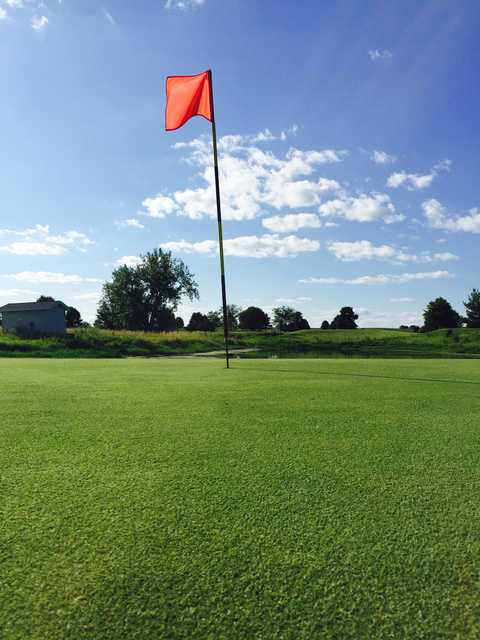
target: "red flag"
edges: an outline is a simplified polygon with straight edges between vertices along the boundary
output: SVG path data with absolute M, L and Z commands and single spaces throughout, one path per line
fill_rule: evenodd
M 167 131 L 175 130 L 181 127 L 192 117 L 197 115 L 202 116 L 208 120 L 213 122 L 213 109 L 211 92 L 210 73 L 208 70 L 200 74 L 192 76 L 168 76 L 166 82 L 166 87 L 167 99 L 165 125 Z

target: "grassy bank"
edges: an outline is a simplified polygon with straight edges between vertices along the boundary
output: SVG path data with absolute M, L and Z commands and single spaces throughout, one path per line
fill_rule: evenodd
M 325 357 L 339 355 L 370 357 L 442 357 L 455 354 L 480 355 L 480 330 L 442 330 L 424 334 L 419 334 L 387 329 L 370 329 L 325 331 L 313 330 L 278 335 L 272 332 L 234 332 L 229 341 L 233 349 L 257 349 L 260 356 L 280 355 L 287 356 L 295 354 Z M 221 332 L 189 332 L 151 333 L 87 329 L 72 331 L 64 338 L 25 339 L 0 333 L 0 357 L 47 357 L 114 358 L 130 356 L 160 356 L 193 354 L 221 350 L 223 346 L 223 336 Z M 256 356 L 250 352 L 249 357 Z
M 479 565 L 480 559 L 480 520 L 478 448 L 480 370 L 477 361 L 348 360 L 240 361 L 228 372 L 215 360 L 139 360 L 96 361 L 26 360 L 0 362 L 2 401 L 0 408 L 0 637 L 4 640 L 210 639 L 309 640 L 313 638 L 477 640 L 480 635 Z

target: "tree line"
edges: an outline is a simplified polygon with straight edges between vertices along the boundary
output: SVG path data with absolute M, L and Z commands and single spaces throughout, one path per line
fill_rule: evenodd
M 133 266 L 122 265 L 113 271 L 111 280 L 103 285 L 102 296 L 98 306 L 95 326 L 106 329 L 153 331 L 168 331 L 184 328 L 191 331 L 215 331 L 223 326 L 223 309 L 203 313 L 194 311 L 185 327 L 182 319 L 175 314 L 183 296 L 192 301 L 199 298 L 198 284 L 186 264 L 181 260 L 173 257 L 171 253 L 158 248 L 141 257 L 140 264 Z M 280 331 L 294 331 L 311 328 L 301 312 L 288 306 L 280 306 L 273 309 L 271 317 L 261 308 L 253 306 L 243 310 L 238 305 L 230 304 L 227 311 L 227 322 L 230 330 L 263 330 L 273 327 Z M 442 328 L 452 328 L 464 326 L 480 328 L 480 292 L 474 289 L 465 303 L 466 315 L 462 316 L 442 297 L 430 302 L 424 312 L 424 327 L 402 325 L 402 329 L 429 331 Z M 351 306 L 344 306 L 331 321 L 323 320 L 321 329 L 357 329 L 358 315 Z

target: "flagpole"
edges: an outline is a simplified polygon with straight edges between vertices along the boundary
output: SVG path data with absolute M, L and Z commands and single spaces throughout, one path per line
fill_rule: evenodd
M 218 161 L 217 138 L 214 108 L 212 74 L 211 69 L 208 72 L 210 91 L 212 123 L 212 136 L 215 182 L 218 230 L 221 282 L 222 299 L 225 348 L 226 368 L 230 369 L 228 341 L 229 337 L 228 332 L 228 316 L 226 292 L 224 259 L 223 238 L 220 191 Z

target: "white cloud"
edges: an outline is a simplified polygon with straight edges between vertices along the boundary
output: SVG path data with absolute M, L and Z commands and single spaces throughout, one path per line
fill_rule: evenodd
M 101 292 L 91 292 L 89 293 L 85 293 L 73 296 L 74 301 L 75 300 L 84 301 L 95 301 L 99 300 L 102 294 Z
M 433 228 L 455 232 L 461 232 L 480 233 L 480 209 L 476 208 L 470 209 L 469 214 L 461 216 L 448 216 L 442 204 L 437 199 L 431 199 L 423 202 L 422 207 L 429 226 Z
M 318 228 L 322 226 L 322 223 L 317 214 L 311 213 L 302 213 L 298 214 L 288 214 L 284 216 L 275 216 L 262 219 L 262 225 L 269 230 L 278 233 L 286 233 L 296 231 L 302 228 Z
M 404 215 L 396 211 L 395 207 L 390 198 L 387 194 L 377 193 L 372 194 L 361 194 L 355 197 L 343 196 L 326 202 L 319 207 L 320 213 L 326 217 L 342 217 L 350 221 L 365 222 L 370 222 L 378 220 L 382 220 L 388 224 L 404 220 Z
M 435 261 L 444 262 L 459 259 L 453 254 L 448 252 L 436 253 L 425 251 L 420 254 L 410 254 L 386 244 L 377 246 L 366 240 L 361 241 L 347 242 L 330 242 L 327 249 L 339 260 L 349 262 L 365 260 L 375 260 L 386 261 L 396 263 L 404 263 L 408 262 L 421 264 L 435 262 Z
M 409 297 L 400 297 L 398 298 L 390 298 L 390 302 L 393 303 L 409 303 L 414 302 L 414 299 L 413 299 Z
M 138 265 L 142 262 L 141 258 L 137 256 L 124 256 L 115 261 L 116 266 L 123 266 L 134 267 Z
M 25 298 L 28 296 L 38 296 L 38 292 L 27 289 L 21 289 L 11 288 L 9 289 L 0 289 L 0 298 Z
M 262 236 L 245 236 L 224 240 L 224 249 L 225 255 L 240 257 L 267 258 L 272 257 L 291 257 L 300 253 L 317 251 L 320 247 L 320 243 L 314 240 L 298 237 L 294 235 L 281 237 L 275 234 L 266 234 Z M 163 249 L 175 252 L 194 253 L 213 255 L 217 250 L 217 241 L 209 240 L 198 242 L 182 241 L 164 243 L 160 245 Z
M 53 272 L 39 272 L 26 271 L 7 275 L 7 277 L 23 282 L 33 283 L 34 284 L 38 283 L 49 284 L 70 284 L 93 283 L 102 282 L 98 279 L 94 278 L 87 278 L 77 275 L 67 275 L 63 273 Z
M 4 0 L 4 2 L 8 7 L 16 9 L 23 8 L 24 6 L 23 0 Z
M 68 231 L 55 235 L 51 234 L 49 225 L 35 225 L 37 226 L 20 231 L 5 229 L 0 229 L 0 237 L 19 238 L 21 240 L 15 240 L 7 244 L 0 246 L 0 251 L 16 255 L 26 255 L 33 256 L 37 255 L 50 256 L 59 256 L 63 255 L 72 248 L 83 250 L 87 246 L 94 244 L 92 240 L 85 234 L 75 231 Z
M 147 198 L 142 202 L 142 206 L 147 210 L 143 214 L 153 218 L 164 218 L 168 214 L 173 213 L 177 207 L 175 202 L 172 198 L 159 193 L 158 195 L 152 198 Z
M 0 20 L 4 20 L 7 19 L 8 15 L 5 9 L 1 7 L 0 8 Z
M 367 286 L 374 285 L 403 284 L 414 281 L 433 280 L 450 278 L 455 277 L 447 271 L 437 271 L 433 272 L 425 272 L 394 274 L 381 274 L 374 276 L 362 276 L 351 279 L 345 279 L 333 277 L 312 277 L 299 280 L 299 282 L 309 284 L 323 284 L 327 285 L 342 284 Z
M 442 171 L 450 171 L 452 163 L 450 159 L 444 159 L 433 166 L 430 173 L 422 175 L 402 171 L 391 174 L 387 180 L 387 186 L 393 188 L 397 188 L 403 185 L 410 191 L 423 189 L 429 187 L 435 178 Z
M 219 163 L 223 217 L 227 220 L 249 220 L 258 216 L 266 206 L 276 209 L 287 208 L 293 209 L 301 207 L 319 205 L 324 195 L 331 191 L 337 191 L 341 188 L 336 180 L 311 176 L 322 165 L 341 162 L 347 154 L 345 150 L 326 149 L 305 151 L 291 148 L 282 156 L 262 150 L 256 143 L 271 140 L 275 137 L 268 129 L 253 136 L 230 135 L 221 138 L 218 145 L 220 154 Z M 216 205 L 211 143 L 208 137 L 200 137 L 189 142 L 173 144 L 175 149 L 188 149 L 190 153 L 186 160 L 198 170 L 196 177 L 202 182 L 201 186 L 186 189 L 145 199 L 143 205 L 147 210 L 147 215 L 158 218 L 173 213 L 196 219 L 207 217 L 216 217 Z M 280 139 L 285 139 L 288 133 L 282 132 Z
M 47 27 L 47 26 L 49 22 L 48 18 L 46 16 L 42 15 L 43 16 L 36 16 L 32 17 L 31 22 L 31 26 L 34 30 L 39 31 L 40 31 Z
M 372 159 L 374 163 L 381 164 L 387 164 L 394 163 L 397 159 L 396 155 L 391 155 L 383 151 L 375 150 L 372 155 Z
M 199 7 L 205 4 L 205 0 L 166 0 L 165 5 L 164 5 L 166 9 L 177 9 L 186 10 L 186 9 Z
M 119 228 L 132 228 L 143 229 L 146 227 L 142 224 L 141 224 L 139 220 L 135 218 L 130 218 L 116 223 Z
M 373 49 L 368 51 L 368 55 L 372 61 L 382 59 L 384 60 L 392 58 L 392 54 L 390 50 L 386 49 L 382 50 L 377 49 Z
M 405 184 L 408 190 L 420 190 L 430 186 L 435 176 L 434 173 L 422 175 L 416 174 L 408 174 L 404 171 L 391 174 L 387 180 L 387 186 L 393 188 L 397 188 Z

